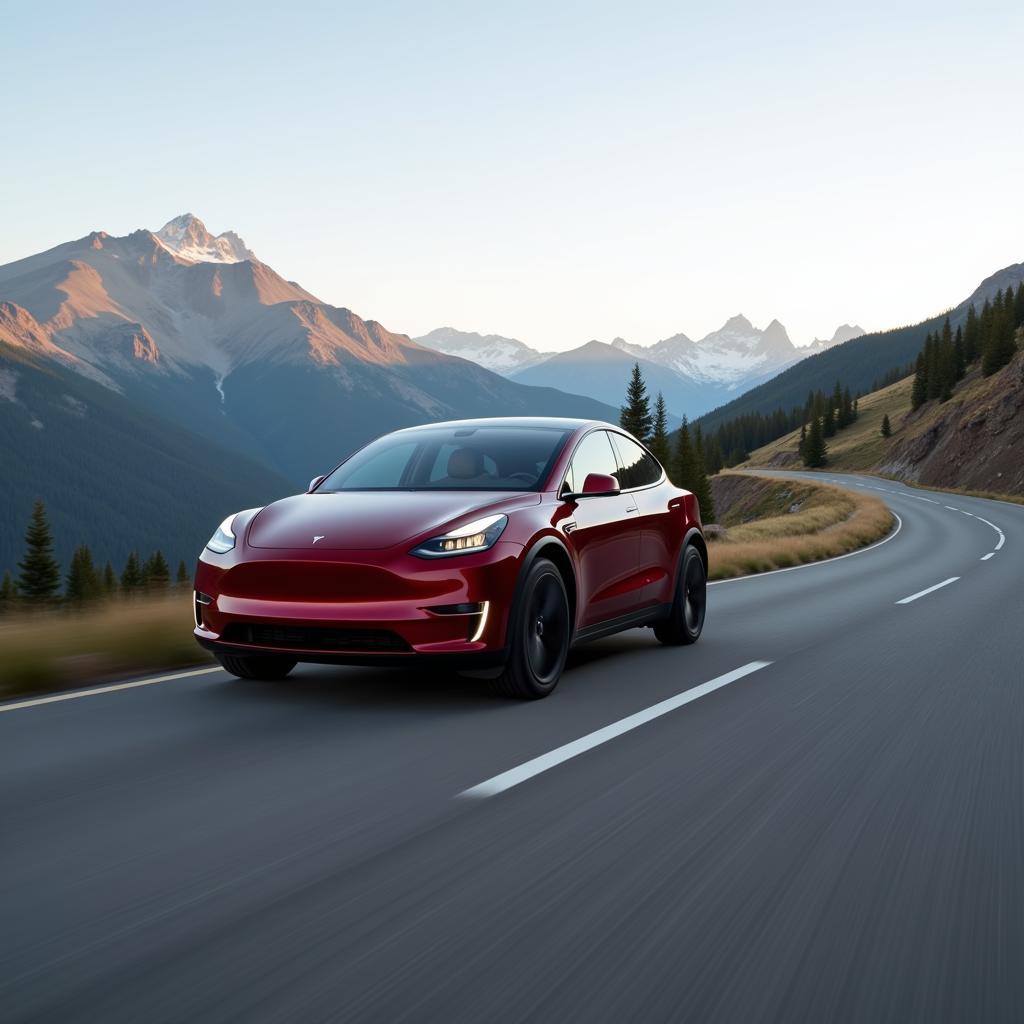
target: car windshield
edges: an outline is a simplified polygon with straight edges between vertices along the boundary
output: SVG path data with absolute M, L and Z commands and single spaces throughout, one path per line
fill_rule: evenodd
M 354 454 L 325 479 L 317 491 L 388 490 L 437 490 L 522 491 L 539 489 L 570 434 L 568 430 L 551 427 L 495 426 L 438 427 L 388 435 L 373 442 Z

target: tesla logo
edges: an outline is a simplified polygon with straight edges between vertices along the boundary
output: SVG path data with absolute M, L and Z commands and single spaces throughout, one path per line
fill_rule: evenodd
M 314 535 L 313 538 L 313 544 L 315 544 L 321 540 L 324 539 L 325 535 Z

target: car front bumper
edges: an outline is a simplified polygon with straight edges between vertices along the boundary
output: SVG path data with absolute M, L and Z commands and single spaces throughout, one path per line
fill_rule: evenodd
M 503 661 L 508 613 L 514 596 L 523 549 L 519 544 L 500 541 L 486 552 L 425 561 L 403 552 L 387 555 L 378 551 L 324 552 L 316 559 L 263 550 L 215 554 L 204 550 L 196 573 L 195 634 L 198 643 L 215 652 L 239 655 L 262 653 L 289 654 L 302 661 L 350 664 L 406 664 L 423 661 L 448 662 L 485 667 Z

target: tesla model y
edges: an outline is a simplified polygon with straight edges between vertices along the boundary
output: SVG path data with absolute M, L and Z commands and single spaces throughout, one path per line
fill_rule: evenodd
M 245 678 L 282 678 L 299 662 L 405 665 L 449 664 L 454 668 L 488 671 L 500 693 L 521 698 L 543 698 L 557 686 L 570 646 L 628 628 L 648 626 L 663 644 L 688 645 L 700 637 L 705 613 L 707 554 L 695 495 L 674 486 L 650 451 L 619 428 L 602 422 L 540 418 L 509 418 L 449 422 L 399 430 L 367 444 L 327 475 L 313 480 L 307 492 L 227 517 L 200 555 L 195 584 L 195 634 L 230 673 Z

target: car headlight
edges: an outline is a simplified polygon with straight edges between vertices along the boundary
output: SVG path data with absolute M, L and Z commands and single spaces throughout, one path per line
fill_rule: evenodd
M 238 513 L 226 517 L 206 544 L 206 548 L 216 553 L 225 553 L 234 548 L 236 541 L 236 537 L 232 529 L 232 523 Z
M 437 537 L 427 540 L 409 552 L 417 557 L 428 558 L 445 557 L 482 551 L 491 547 L 498 539 L 508 522 L 507 515 L 497 514 L 464 525 Z

